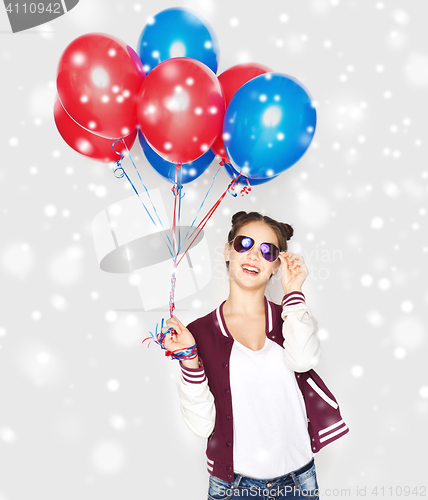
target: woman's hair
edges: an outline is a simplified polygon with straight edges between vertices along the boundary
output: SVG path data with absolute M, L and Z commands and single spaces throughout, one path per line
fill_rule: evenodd
M 294 231 L 291 225 L 277 221 L 269 217 L 256 212 L 251 212 L 239 211 L 232 216 L 232 227 L 228 235 L 228 242 L 230 243 L 235 237 L 241 227 L 251 222 L 263 222 L 270 226 L 274 230 L 278 240 L 280 251 L 288 251 L 287 242 L 293 235 Z M 229 263 L 227 261 L 226 266 L 228 267 Z

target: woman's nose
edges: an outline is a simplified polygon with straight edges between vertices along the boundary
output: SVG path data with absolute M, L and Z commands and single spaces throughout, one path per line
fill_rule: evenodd
M 257 244 L 254 244 L 252 248 L 247 252 L 248 256 L 252 259 L 257 260 L 260 258 L 260 252 L 259 248 Z

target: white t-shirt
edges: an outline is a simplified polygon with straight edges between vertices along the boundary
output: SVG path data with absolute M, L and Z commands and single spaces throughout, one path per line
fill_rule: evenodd
M 283 347 L 267 338 L 264 347 L 255 352 L 234 340 L 230 360 L 230 379 L 233 415 L 234 441 L 233 450 L 234 472 L 255 478 L 268 479 L 283 475 L 300 468 L 311 460 L 312 454 L 307 426 L 307 417 L 304 401 L 293 371 L 285 364 Z

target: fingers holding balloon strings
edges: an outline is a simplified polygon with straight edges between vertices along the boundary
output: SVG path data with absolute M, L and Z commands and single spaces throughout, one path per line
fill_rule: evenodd
M 162 319 L 161 323 L 160 328 L 159 328 L 159 324 L 156 324 L 155 332 L 149 331 L 150 335 L 151 336 L 146 338 L 141 342 L 143 343 L 148 340 L 154 341 L 157 344 L 163 349 L 165 349 L 165 336 L 168 330 L 168 328 L 163 326 L 164 324 L 164 320 Z M 149 346 L 151 344 L 148 344 L 148 348 Z
M 177 338 L 178 332 L 173 328 L 169 328 L 166 333 L 165 335 L 169 335 L 169 340 L 172 342 L 177 342 Z
M 174 318 L 178 324 L 181 330 L 186 329 L 185 325 L 176 317 L 174 315 Z
M 165 335 L 169 335 L 169 339 L 173 342 L 177 342 L 177 338 L 178 336 L 182 331 L 182 327 L 184 327 L 175 316 L 171 316 L 166 322 L 167 326 L 167 330 L 165 331 Z

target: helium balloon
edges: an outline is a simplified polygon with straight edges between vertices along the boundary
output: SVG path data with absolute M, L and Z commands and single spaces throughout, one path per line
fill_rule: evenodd
M 147 74 L 160 63 L 168 59 L 176 57 L 188 57 L 199 61 L 205 64 L 216 74 L 218 63 L 218 43 L 213 30 L 193 13 L 183 8 L 171 8 L 162 11 L 152 18 L 141 33 L 138 45 L 138 52 Z
M 223 138 L 227 153 L 235 169 L 250 179 L 267 179 L 279 174 L 297 162 L 307 150 L 315 133 L 316 121 L 316 111 L 307 92 L 301 83 L 291 76 L 279 73 L 268 73 L 254 78 L 242 86 L 235 94 L 229 104 L 223 121 Z
M 153 168 L 164 178 L 175 184 L 176 182 L 176 167 L 174 163 L 170 163 L 159 156 L 148 144 L 139 130 L 138 136 L 140 144 L 147 159 Z M 209 150 L 196 160 L 192 162 L 181 165 L 181 172 L 177 174 L 177 184 L 185 184 L 194 180 L 202 174 L 207 169 L 214 159 L 214 155 L 211 150 Z
M 233 66 L 222 73 L 218 78 L 224 92 L 226 109 L 230 101 L 239 88 L 253 78 L 260 75 L 272 71 L 269 67 L 256 63 L 246 63 Z M 221 161 L 226 163 L 230 162 L 225 149 L 221 131 L 212 146 L 212 150 Z
M 119 160 L 120 156 L 114 152 L 112 146 L 115 139 L 106 139 L 90 132 L 82 127 L 73 120 L 64 109 L 57 96 L 54 106 L 54 117 L 57 128 L 64 141 L 72 148 L 79 153 L 87 157 L 104 162 L 113 162 Z M 123 138 L 129 151 L 131 149 L 136 137 L 137 131 L 136 127 L 129 135 Z M 126 154 L 126 149 L 121 140 L 114 145 L 114 149 L 122 154 Z
M 138 122 L 142 133 L 153 150 L 164 159 L 175 164 L 180 164 L 192 162 L 208 151 L 221 129 L 225 110 L 225 105 L 221 87 L 216 76 L 207 66 L 200 62 L 189 58 L 175 58 L 164 61 L 154 68 L 147 76 L 141 88 L 137 109 Z
M 98 33 L 93 33 L 79 36 L 67 46 L 59 61 L 57 77 L 57 88 L 59 98 L 65 110 L 80 126 L 97 135 L 107 138 L 120 138 L 128 135 L 136 128 L 136 103 L 138 94 L 145 75 L 140 59 L 133 49 L 120 40 L 112 36 Z

